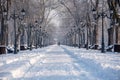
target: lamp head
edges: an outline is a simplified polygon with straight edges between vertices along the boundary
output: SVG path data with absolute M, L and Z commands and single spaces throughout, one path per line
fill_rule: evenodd
M 3 14 L 5 16 L 7 16 L 7 11 L 8 10 L 4 9 Z
M 24 16 L 25 16 L 25 10 L 23 8 L 21 11 L 21 15 Z
M 36 24 L 39 22 L 36 20 L 35 23 Z
M 92 10 L 93 14 L 96 14 L 96 9 L 94 7 Z

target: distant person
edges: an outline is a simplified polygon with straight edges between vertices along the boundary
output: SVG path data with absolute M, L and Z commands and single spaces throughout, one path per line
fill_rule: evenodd
M 60 45 L 60 42 L 58 42 L 58 45 Z

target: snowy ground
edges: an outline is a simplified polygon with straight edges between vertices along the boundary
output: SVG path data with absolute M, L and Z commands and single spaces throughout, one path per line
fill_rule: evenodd
M 90 50 L 81 49 L 65 46 L 60 46 L 55 45 L 51 46 L 44 48 L 31 51 L 23 51 L 18 53 L 20 54 L 14 54 L 0 55 L 0 80 L 120 80 L 120 53 L 100 53 L 100 51 Z

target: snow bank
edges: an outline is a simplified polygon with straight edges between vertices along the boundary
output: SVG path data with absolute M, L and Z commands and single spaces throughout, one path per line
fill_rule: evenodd
M 30 51 L 23 51 L 18 53 L 20 54 L 14 54 L 0 55 L 0 80 L 41 80 L 120 80 L 120 54 L 116 53 L 100 53 L 100 51 L 94 50 L 90 50 L 75 48 L 74 47 L 62 46 L 53 45 L 48 47 L 34 50 Z
M 71 47 L 63 46 L 62 46 L 65 50 L 66 51 L 73 57 L 77 58 L 77 59 L 81 65 L 82 62 L 83 67 L 89 71 L 91 72 L 91 74 L 95 75 L 95 76 L 100 78 L 102 80 L 120 80 L 120 56 L 119 52 L 118 54 L 106 52 L 107 53 L 100 53 L 100 51 L 81 49 Z M 66 48 L 68 49 L 65 49 Z
M 40 52 L 44 52 L 45 50 L 44 48 L 40 50 L 26 51 L 19 52 L 18 54 L 9 54 L 3 55 L 5 54 L 1 55 L 0 54 L 1 59 L 0 57 L 0 80 L 9 80 L 9 79 L 11 80 L 16 78 L 23 77 L 25 74 L 32 66 L 33 65 L 39 61 L 41 57 L 45 56 L 41 54 L 38 53 Z

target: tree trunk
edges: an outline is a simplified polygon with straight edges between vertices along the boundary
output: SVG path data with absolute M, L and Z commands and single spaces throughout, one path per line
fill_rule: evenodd
M 0 42 L 0 54 L 5 54 L 6 52 L 6 42 L 5 38 L 6 36 L 6 26 L 4 24 L 4 19 L 2 15 L 1 26 L 1 30 L 0 37 L 1 35 Z

